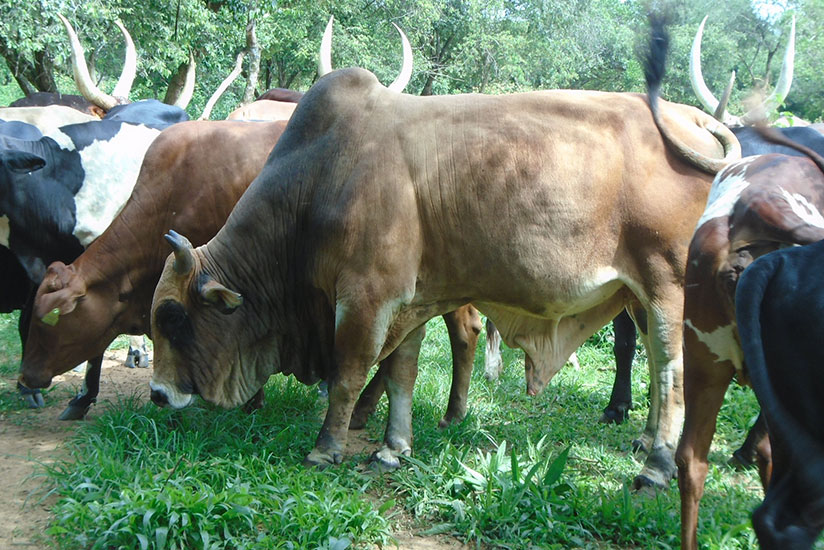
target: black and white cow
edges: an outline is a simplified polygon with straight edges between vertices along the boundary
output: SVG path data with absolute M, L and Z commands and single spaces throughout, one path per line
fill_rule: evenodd
M 106 228 L 128 199 L 138 175 L 145 151 L 164 128 L 189 118 L 182 109 L 153 100 L 146 100 L 116 107 L 109 114 L 108 119 L 64 126 L 38 139 L 24 139 L 22 133 L 0 136 L 0 244 L 10 249 L 22 267 L 33 289 L 42 280 L 47 266 L 54 261 L 72 262 Z M 93 400 L 99 379 L 101 357 L 90 362 L 84 389 L 60 417 L 66 419 L 82 418 Z M 20 328 L 23 343 L 29 316 L 31 292 L 23 295 L 3 296 L 0 301 L 7 309 L 22 309 Z M 25 281 L 5 284 L 0 293 L 24 287 Z M 32 406 L 42 405 L 42 398 L 29 395 L 27 399 Z M 4 271 L 20 278 L 19 268 L 3 266 Z M 3 254 L 0 261 L 6 261 L 8 254 Z

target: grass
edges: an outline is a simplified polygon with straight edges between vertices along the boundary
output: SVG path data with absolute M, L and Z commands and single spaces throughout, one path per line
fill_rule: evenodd
M 521 352 L 504 350 L 505 371 L 500 381 L 491 384 L 482 378 L 482 356 L 478 356 L 470 390 L 468 416 L 462 423 L 441 430 L 436 427 L 447 401 L 451 368 L 448 339 L 442 321 L 431 321 L 422 352 L 413 408 L 416 453 L 397 472 L 375 476 L 363 465 L 367 452 L 346 459 L 345 464 L 322 471 L 304 469 L 299 463 L 315 442 L 326 403 L 315 391 L 281 375 L 269 380 L 265 407 L 251 415 L 218 409 L 202 402 L 182 411 L 163 410 L 126 395 L 97 419 L 81 426 L 68 444 L 68 458 L 42 471 L 48 488 L 56 498 L 50 532 L 56 548 L 368 548 L 392 546 L 392 535 L 402 527 L 426 534 L 447 534 L 478 548 L 548 549 L 557 548 L 678 548 L 679 505 L 677 487 L 653 495 L 635 494 L 627 488 L 645 458 L 630 453 L 630 441 L 642 431 L 647 413 L 647 377 L 642 356 L 632 374 L 635 405 L 627 422 L 617 427 L 596 422 L 608 399 L 614 372 L 609 328 L 592 338 L 579 353 L 582 369 L 564 368 L 543 394 L 533 399 L 525 395 Z M 732 386 L 721 414 L 699 523 L 699 539 L 706 547 L 724 549 L 758 548 L 748 518 L 762 496 L 756 472 L 735 472 L 725 462 L 741 442 L 758 409 L 752 391 Z M 365 430 L 375 450 L 382 438 L 386 412 L 385 398 Z M 3 320 L 0 346 L 13 323 Z

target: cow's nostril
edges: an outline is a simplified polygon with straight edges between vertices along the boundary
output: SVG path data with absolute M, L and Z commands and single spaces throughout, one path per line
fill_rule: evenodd
M 168 398 L 166 394 L 162 390 L 152 389 L 150 396 L 152 401 L 157 405 L 162 407 L 168 404 Z

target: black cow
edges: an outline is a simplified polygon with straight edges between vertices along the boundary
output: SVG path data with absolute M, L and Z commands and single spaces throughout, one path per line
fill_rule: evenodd
M 763 502 L 753 513 L 753 524 L 762 549 L 810 549 L 824 526 L 824 425 L 821 421 L 824 414 L 821 397 L 824 393 L 824 349 L 820 344 L 824 330 L 824 240 L 813 244 L 779 250 L 763 256 L 751 264 L 740 277 L 735 296 L 736 320 L 746 368 L 768 426 L 773 462 L 772 476 Z
M 0 256 L 1 268 L 11 278 L 0 291 L 0 301 L 6 310 L 22 309 L 20 327 L 21 340 L 25 342 L 33 290 L 42 279 L 47 265 L 54 261 L 71 262 L 105 229 L 131 194 L 146 150 L 163 128 L 189 118 L 182 109 L 152 100 L 147 100 L 117 107 L 110 112 L 110 119 L 64 126 L 46 137 L 24 140 L 23 133 L 0 135 L 0 222 L 7 245 L 25 271 L 21 272 L 7 254 Z M 92 402 L 85 389 L 80 400 L 76 398 L 61 418 L 81 418 Z M 91 362 L 85 385 L 94 395 L 99 377 L 100 357 Z M 30 395 L 27 399 L 32 406 L 42 405 L 42 399 Z M 29 288 L 28 293 L 18 293 L 20 288 Z M 28 281 L 21 280 L 24 272 Z

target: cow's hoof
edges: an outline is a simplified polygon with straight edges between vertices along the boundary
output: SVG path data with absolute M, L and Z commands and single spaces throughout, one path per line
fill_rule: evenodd
M 395 470 L 400 467 L 399 455 L 407 455 L 411 454 L 411 449 L 407 449 L 401 452 L 393 451 L 388 447 L 385 447 L 371 455 L 370 460 L 370 468 L 373 470 L 381 473 Z
M 728 464 L 738 471 L 743 471 L 755 467 L 756 463 L 754 459 L 748 456 L 740 449 L 735 451 L 731 457 L 728 461 Z
M 137 365 L 138 368 L 148 368 L 149 366 L 149 357 L 148 353 L 140 353 Z
M 131 369 L 135 368 L 136 364 L 135 363 L 135 355 L 131 349 L 127 354 L 126 359 L 124 363 L 124 366 Z
M 617 406 L 612 406 L 605 408 L 600 420 L 601 423 L 616 424 L 621 424 L 628 418 L 630 406 L 625 405 L 621 405 Z
M 39 389 L 31 389 L 23 385 L 18 380 L 17 385 L 17 390 L 29 408 L 41 408 L 46 406 L 41 392 Z
M 637 438 L 639 439 L 634 439 L 631 443 L 631 448 L 633 453 L 640 453 L 638 452 L 648 453 L 649 449 L 645 441 L 641 438 Z
M 639 438 L 634 439 L 631 443 L 631 448 L 633 453 L 643 452 L 648 454 L 652 448 L 653 437 L 647 433 L 643 433 Z
M 92 405 L 75 405 L 69 404 L 65 410 L 59 415 L 58 420 L 68 421 L 81 420 L 85 417 L 89 410 Z
M 24 401 L 28 407 L 34 409 L 41 408 L 45 407 L 45 403 L 42 394 L 39 390 L 35 390 L 30 393 L 26 393 L 22 394 Z
M 303 461 L 303 465 L 307 467 L 315 467 L 321 469 L 334 465 L 341 464 L 343 457 L 342 453 L 331 451 L 324 452 L 314 448 L 305 458 Z
M 668 480 L 664 480 L 665 476 L 655 472 L 648 472 L 637 475 L 632 484 L 632 490 L 636 492 L 653 492 L 665 489 L 668 487 Z

